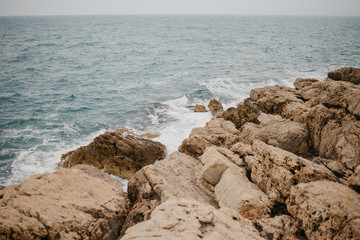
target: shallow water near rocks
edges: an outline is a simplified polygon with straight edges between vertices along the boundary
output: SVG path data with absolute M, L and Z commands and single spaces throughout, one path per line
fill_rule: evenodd
M 160 137 L 155 139 L 166 145 L 169 153 L 175 150 L 188 135 L 193 127 L 203 126 L 211 117 L 210 113 L 193 113 L 189 106 L 197 104 L 207 104 L 210 99 L 216 98 L 223 102 L 225 107 L 233 106 L 248 96 L 251 89 L 268 85 L 281 85 L 290 86 L 297 77 L 325 78 L 328 71 L 344 66 L 360 66 L 360 17 L 293 17 L 231 16 L 58 16 L 54 17 L 0 17 L 0 185 L 16 184 L 33 174 L 56 170 L 61 154 L 91 142 L 93 138 L 106 131 L 121 128 L 130 128 L 140 133 L 161 133 Z

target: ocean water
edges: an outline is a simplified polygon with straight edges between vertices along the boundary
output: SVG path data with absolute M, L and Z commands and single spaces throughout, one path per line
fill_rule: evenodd
M 210 113 L 193 113 L 189 106 L 196 104 L 207 104 L 210 99 L 216 98 L 222 101 L 226 107 L 233 106 L 248 96 L 251 89 L 268 85 L 280 85 L 291 86 L 296 77 L 309 77 L 324 79 L 328 71 L 345 66 L 360 66 L 360 17 L 309 17 L 241 16 L 56 16 L 50 17 L 0 17 L 0 185 L 16 184 L 33 174 L 56 170 L 61 154 L 91 142 L 94 137 L 106 131 L 121 128 L 131 128 L 140 133 L 149 132 L 162 134 L 157 140 L 166 145 L 169 152 L 175 151 L 193 127 L 203 126 L 211 117 Z

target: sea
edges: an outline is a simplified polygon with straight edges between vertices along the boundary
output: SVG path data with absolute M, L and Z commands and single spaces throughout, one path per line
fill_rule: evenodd
M 18 183 L 32 175 L 56 170 L 62 154 L 88 144 L 98 135 L 121 128 L 129 128 L 138 133 L 159 133 L 160 137 L 153 139 L 165 144 L 168 153 L 176 151 L 182 140 L 188 136 L 192 128 L 204 126 L 212 117 L 210 113 L 194 113 L 190 106 L 197 104 L 207 105 L 210 99 L 218 99 L 227 107 L 234 106 L 249 96 L 251 89 L 271 85 L 292 86 L 297 77 L 325 79 L 329 71 L 345 66 L 360 67 L 360 17 L 271 16 L 159 15 L 119 15 L 115 16 L 56 16 L 0 17 L 0 184 L 5 186 Z

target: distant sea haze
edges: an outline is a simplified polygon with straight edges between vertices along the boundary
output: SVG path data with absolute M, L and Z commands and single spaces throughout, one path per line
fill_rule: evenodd
M 169 153 L 176 150 L 181 141 L 187 137 L 193 127 L 203 126 L 211 117 L 211 113 L 195 113 L 188 107 L 195 104 L 207 104 L 211 98 L 220 99 L 226 106 L 234 106 L 249 95 L 250 89 L 270 85 L 283 85 L 292 87 L 294 80 L 299 77 L 324 79 L 328 71 L 345 66 L 360 66 L 360 17 L 271 17 L 249 16 L 58 16 L 54 17 L 0 17 L 0 185 L 16 184 L 33 174 L 56 170 L 61 154 L 91 142 L 93 138 L 107 130 L 122 128 L 131 128 L 140 133 L 147 132 L 162 134 L 157 140 L 166 145 Z

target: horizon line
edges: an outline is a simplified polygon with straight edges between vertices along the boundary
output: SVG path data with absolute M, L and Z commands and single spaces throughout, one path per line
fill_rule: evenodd
M 293 17 L 360 17 L 360 15 L 335 15 L 313 14 L 259 14 L 255 13 L 251 14 L 237 13 L 107 13 L 90 13 L 92 14 L 84 13 L 80 13 L 78 14 L 24 14 L 4 15 L 0 14 L 0 17 L 42 17 L 73 16 L 277 16 L 282 17 L 280 16 Z

